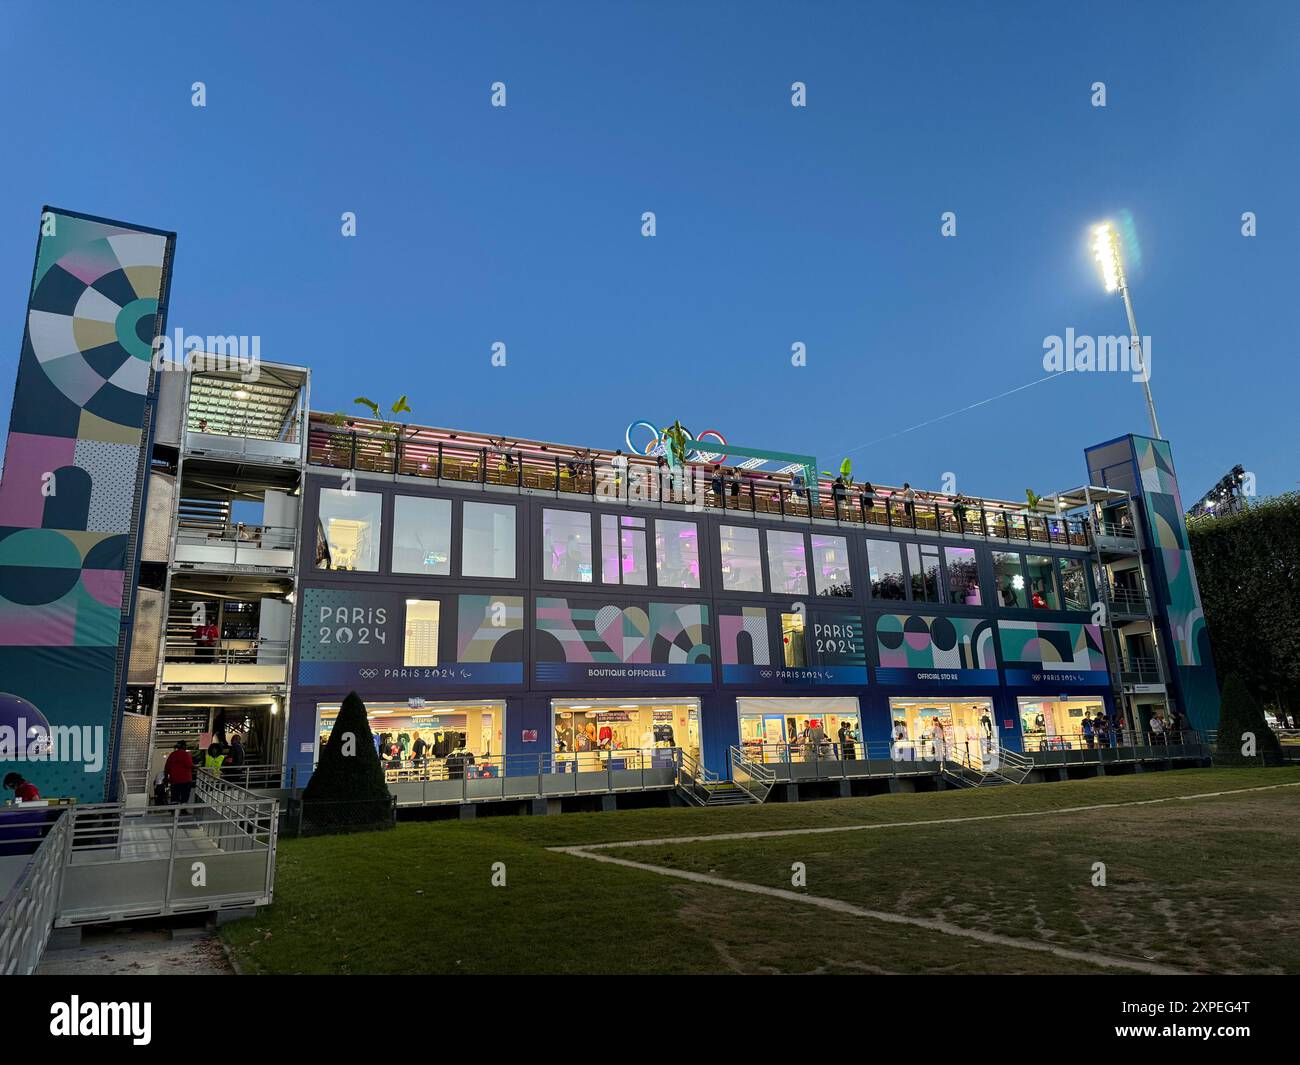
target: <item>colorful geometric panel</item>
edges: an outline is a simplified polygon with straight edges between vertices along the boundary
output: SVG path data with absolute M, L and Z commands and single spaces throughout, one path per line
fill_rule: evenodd
M 1187 536 L 1184 514 L 1168 441 L 1142 437 L 1134 437 L 1135 451 L 1153 543 L 1155 561 L 1163 573 L 1166 593 L 1165 609 L 1172 635 L 1175 663 L 1180 666 L 1199 666 L 1206 663 L 1208 656 L 1203 645 L 1208 643 L 1204 616 Z
M 1107 667 L 1100 627 L 1091 624 L 1002 620 L 998 624 L 1004 662 L 1007 667 L 1028 668 L 1043 666 L 1065 667 L 1086 671 L 1105 671 Z
M 707 607 L 699 604 L 649 603 L 648 608 L 640 605 L 572 605 L 566 598 L 538 597 L 537 602 L 537 658 L 542 662 L 629 664 L 711 663 L 711 652 L 707 630 Z
M 747 665 L 766 666 L 771 664 L 766 609 L 759 607 L 721 607 L 718 612 L 718 622 L 721 660 L 724 665 Z
M 996 669 L 996 659 L 993 623 L 987 619 L 898 614 L 887 614 L 876 617 L 875 636 L 879 667 L 886 668 Z
M 142 477 L 145 403 L 152 383 L 152 341 L 163 329 L 162 315 L 174 236 L 55 211 L 44 213 L 21 351 L 0 493 L 0 649 L 18 656 L 0 684 L 8 694 L 33 706 L 53 725 L 93 723 L 108 738 L 116 719 L 115 688 L 121 665 L 117 653 L 127 588 L 128 546 L 139 519 L 136 499 Z M 104 796 L 104 767 L 89 774 L 51 764 L 23 770 L 40 789 L 92 800 Z
M 458 607 L 458 662 L 523 662 L 524 599 L 517 596 L 460 595 Z

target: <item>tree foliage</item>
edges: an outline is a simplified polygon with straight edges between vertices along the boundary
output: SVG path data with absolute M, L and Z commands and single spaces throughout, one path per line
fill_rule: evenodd
M 1214 759 L 1216 765 L 1237 765 L 1282 764 L 1281 748 L 1278 738 L 1267 725 L 1262 710 L 1245 684 L 1236 673 L 1231 673 L 1223 684 L 1217 748 Z M 1254 755 L 1247 755 L 1242 752 L 1248 736 L 1253 737 Z
M 1300 709 L 1300 493 L 1292 492 L 1255 503 L 1241 513 L 1221 518 L 1206 518 L 1189 524 L 1189 538 L 1215 661 L 1221 674 L 1236 673 L 1255 698 L 1267 704 L 1281 705 L 1294 724 Z
M 321 751 L 318 764 L 303 793 L 303 801 L 309 803 L 349 803 L 370 804 L 381 815 L 390 796 L 368 721 L 365 705 L 356 692 L 351 692 L 343 702 L 326 745 Z

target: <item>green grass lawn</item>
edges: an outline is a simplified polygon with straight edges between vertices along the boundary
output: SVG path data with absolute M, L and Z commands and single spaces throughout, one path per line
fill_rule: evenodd
M 283 841 L 279 853 L 274 907 L 255 918 L 227 926 L 222 932 L 245 972 L 315 973 L 1094 972 L 1088 965 L 1018 948 L 990 947 L 967 940 L 596 862 L 545 849 L 628 840 L 971 817 L 1166 797 L 1298 781 L 1300 768 L 1293 769 L 1189 770 L 1045 785 L 708 810 L 687 808 L 548 817 L 497 817 L 468 822 L 404 822 L 393 832 Z M 808 893 L 1082 950 L 1141 958 L 1200 971 L 1300 972 L 1300 922 L 1293 903 L 1300 865 L 1299 788 L 1213 799 L 983 822 L 617 849 L 608 854 L 788 889 L 793 861 L 807 864 Z M 1092 863 L 1106 863 L 1108 887 L 1091 887 Z M 493 864 L 505 864 L 506 887 L 491 886 Z

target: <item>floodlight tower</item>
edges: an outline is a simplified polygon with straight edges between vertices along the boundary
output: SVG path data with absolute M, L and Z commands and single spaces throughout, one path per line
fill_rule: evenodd
M 1153 436 L 1158 439 L 1162 438 L 1159 427 L 1149 382 L 1150 367 L 1142 348 L 1123 262 L 1118 234 L 1111 222 L 1103 222 L 1093 227 L 1093 254 L 1100 267 L 1105 288 L 1108 293 L 1119 291 L 1123 298 L 1131 334 L 1131 349 L 1137 351 L 1142 372 L 1142 380 Z

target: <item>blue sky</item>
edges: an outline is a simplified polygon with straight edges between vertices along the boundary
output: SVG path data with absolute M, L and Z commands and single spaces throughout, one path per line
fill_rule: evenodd
M 857 476 L 936 489 L 948 471 L 968 494 L 1022 498 L 1083 482 L 1083 447 L 1147 426 L 1141 389 L 1124 374 L 1067 374 L 909 433 L 900 431 L 1042 378 L 1045 336 L 1127 332 L 1121 300 L 1103 294 L 1085 244 L 1091 222 L 1130 211 L 1142 253 L 1129 267 L 1140 327 L 1152 339 L 1152 389 L 1189 504 L 1237 461 L 1256 474 L 1261 495 L 1297 487 L 1295 332 L 1298 225 L 1293 196 L 1300 165 L 1300 7 L 1287 3 L 898 3 L 86 4 L 0 1 L 0 128 L 6 163 L 0 170 L 0 383 L 13 380 L 41 205 L 45 203 L 179 232 L 169 325 L 189 332 L 260 335 L 264 357 L 313 367 L 313 407 L 348 410 L 357 393 L 385 401 L 408 393 L 415 421 L 614 448 L 633 418 L 720 430 L 735 443 L 816 454 L 828 470 L 851 448 Z M 341 212 L 357 212 L 358 236 L 340 236 Z M 807 83 L 808 107 L 790 106 L 793 81 Z M 957 213 L 957 237 L 940 237 L 942 212 Z M 1242 212 L 1257 213 L 1258 237 L 1240 235 Z M 207 108 L 191 107 L 191 83 L 206 82 Z M 489 106 L 494 81 L 507 84 L 507 108 Z M 493 342 L 507 343 L 508 366 L 489 365 Z M 641 212 L 656 212 L 657 236 L 641 237 Z M 790 366 L 794 342 L 807 344 L 808 366 Z M 1107 107 L 1091 106 L 1093 82 L 1106 83 Z

